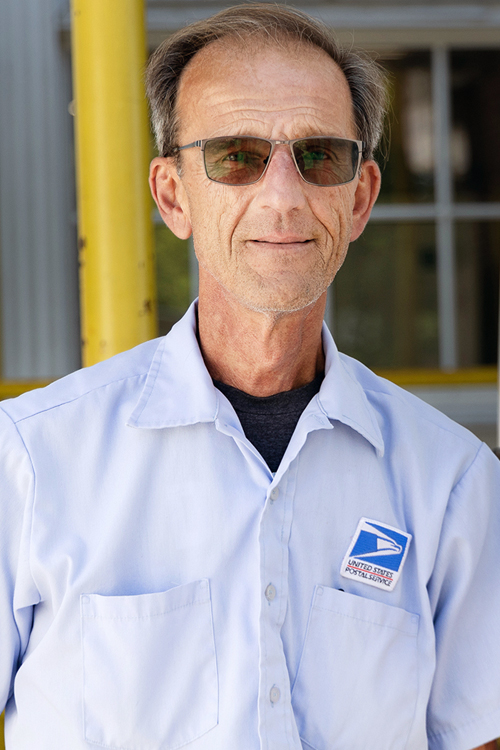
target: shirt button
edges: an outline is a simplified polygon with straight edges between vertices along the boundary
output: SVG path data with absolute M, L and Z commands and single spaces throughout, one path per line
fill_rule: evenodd
M 276 588 L 271 584 L 270 584 L 266 587 L 265 592 L 265 596 L 268 601 L 271 602 L 275 599 L 276 595 Z
M 271 492 L 270 494 L 271 498 L 273 501 L 277 499 L 279 496 L 279 489 L 278 487 L 274 487 Z
M 270 691 L 270 700 L 273 704 L 279 701 L 280 697 L 280 691 L 278 687 L 277 686 L 273 686 Z

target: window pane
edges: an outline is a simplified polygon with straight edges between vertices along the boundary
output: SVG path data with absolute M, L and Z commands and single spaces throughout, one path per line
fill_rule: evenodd
M 434 164 L 433 139 L 432 98 L 430 56 L 429 51 L 405 52 L 391 59 L 384 59 L 380 61 L 389 74 L 389 86 L 392 103 L 389 117 L 386 123 L 385 135 L 377 160 L 382 169 L 382 186 L 379 202 L 384 203 L 424 202 L 432 201 L 434 196 L 433 177 Z M 389 158 L 385 164 L 383 156 L 384 146 L 388 141 L 390 148 Z
M 452 135 L 451 146 L 454 175 L 455 199 L 461 201 L 500 201 L 500 152 L 498 145 L 500 130 L 500 50 L 461 50 L 452 52 L 451 57 L 452 81 Z
M 155 229 L 155 239 L 157 279 L 159 330 L 160 335 L 166 334 L 175 322 L 180 319 L 189 305 L 190 299 L 189 268 L 188 242 L 178 239 L 164 224 L 156 224 Z
M 461 222 L 457 223 L 456 237 L 457 253 L 458 316 L 459 363 L 461 367 L 495 364 L 497 359 L 498 323 L 500 240 L 500 222 Z
M 359 359 L 372 368 L 438 367 L 438 335 L 435 230 L 432 223 L 371 223 L 360 238 L 351 245 L 347 258 L 334 283 L 333 298 L 333 330 L 340 350 Z

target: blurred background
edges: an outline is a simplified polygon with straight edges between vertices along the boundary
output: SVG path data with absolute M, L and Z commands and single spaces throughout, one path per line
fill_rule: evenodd
M 370 222 L 362 237 L 353 245 L 328 297 L 327 319 L 340 349 L 419 395 L 470 428 L 491 445 L 495 444 L 500 228 L 500 6 L 489 0 L 383 0 L 340 0 L 336 2 L 303 2 L 294 4 L 333 27 L 342 42 L 367 49 L 388 70 L 391 105 L 384 144 L 377 158 L 383 170 L 383 189 Z M 77 267 L 86 239 L 79 242 L 75 158 L 75 73 L 74 19 L 68 0 L 1 0 L 0 17 L 0 398 L 68 373 L 82 364 L 82 280 Z M 151 203 L 147 208 L 154 235 L 154 303 L 148 308 L 156 317 L 147 335 L 164 334 L 180 318 L 197 292 L 197 267 L 192 244 L 176 239 L 163 224 Z M 163 38 L 190 21 L 207 16 L 230 4 L 203 0 L 152 0 L 134 3 L 149 54 Z M 107 20 L 110 44 L 131 32 Z M 79 75 L 85 77 L 85 59 L 81 58 Z M 151 138 L 148 157 L 155 154 Z M 119 117 L 112 126 L 120 132 Z
M 167 35 L 191 21 L 211 15 L 230 4 L 204 0 L 71 0 L 30 0 L 0 0 L 0 399 L 16 395 L 155 335 L 167 333 L 197 294 L 197 265 L 192 244 L 176 239 L 162 223 L 145 189 L 148 160 L 156 154 L 147 122 L 141 77 L 145 59 Z M 433 404 L 493 446 L 496 442 L 500 219 L 500 5 L 492 0 L 303 0 L 295 5 L 326 22 L 345 44 L 365 48 L 388 70 L 391 107 L 378 159 L 383 171 L 382 192 L 364 235 L 352 245 L 344 266 L 330 290 L 326 316 L 340 349 Z M 0 749 L 3 744 L 3 720 L 0 716 Z

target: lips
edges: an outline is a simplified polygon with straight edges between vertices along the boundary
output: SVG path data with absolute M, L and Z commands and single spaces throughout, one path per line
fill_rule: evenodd
M 273 244 L 298 244 L 308 242 L 310 241 L 310 238 L 305 238 L 301 236 L 287 235 L 269 235 L 254 240 L 252 241 Z

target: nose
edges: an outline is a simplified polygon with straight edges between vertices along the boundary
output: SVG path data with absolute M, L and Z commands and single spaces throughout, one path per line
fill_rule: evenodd
M 258 191 L 257 200 L 262 207 L 271 208 L 281 213 L 285 213 L 305 207 L 306 203 L 305 191 L 306 185 L 299 174 L 288 145 L 276 145 L 265 173 L 257 185 Z

